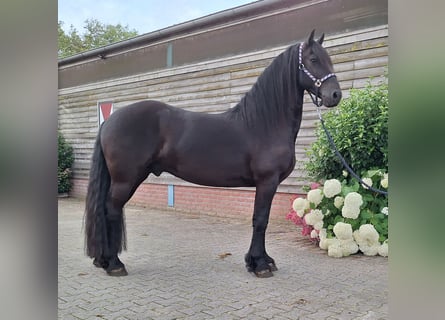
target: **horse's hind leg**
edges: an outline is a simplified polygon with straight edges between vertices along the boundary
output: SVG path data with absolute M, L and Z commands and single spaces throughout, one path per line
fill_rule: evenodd
M 116 276 L 124 276 L 128 274 L 123 263 L 118 259 L 118 254 L 126 246 L 124 218 L 123 211 L 123 207 L 129 198 L 130 189 L 128 184 L 119 184 L 113 183 L 111 186 L 109 195 L 106 203 L 107 211 L 106 219 L 107 221 L 108 249 L 104 255 L 105 264 L 102 265 L 109 275 Z
M 126 241 L 125 226 L 123 208 L 126 203 L 134 193 L 139 185 L 148 176 L 148 172 L 139 176 L 137 179 L 127 179 L 132 182 L 116 182 L 112 181 L 109 194 L 106 205 L 107 207 L 107 225 L 108 245 L 108 249 L 104 256 L 105 263 L 104 268 L 110 276 L 124 276 L 128 274 L 123 263 L 118 259 L 118 254 L 124 249 L 126 249 Z

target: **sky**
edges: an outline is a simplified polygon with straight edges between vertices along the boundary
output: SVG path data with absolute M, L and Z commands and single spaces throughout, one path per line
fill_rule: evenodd
M 105 24 L 119 24 L 137 30 L 139 34 L 142 34 L 157 30 L 223 10 L 254 2 L 254 0 L 144 0 L 58 0 L 58 20 L 64 22 L 62 27 L 65 31 L 69 30 L 71 25 L 81 34 L 84 32 L 83 26 L 86 19 L 93 18 Z

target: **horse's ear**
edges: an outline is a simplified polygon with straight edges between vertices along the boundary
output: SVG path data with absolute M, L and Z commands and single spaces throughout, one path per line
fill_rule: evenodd
M 318 40 L 318 43 L 321 45 L 322 44 L 324 40 L 324 35 L 325 37 L 324 32 Z
M 313 43 L 314 39 L 315 29 L 313 29 L 309 37 L 307 42 L 309 46 L 310 45 Z

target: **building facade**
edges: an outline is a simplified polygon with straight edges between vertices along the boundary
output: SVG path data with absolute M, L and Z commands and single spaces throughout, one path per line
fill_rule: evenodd
M 59 65 L 59 129 L 74 148 L 73 187 L 72 196 L 85 197 L 91 157 L 100 119 L 111 112 L 134 102 L 147 99 L 158 100 L 185 109 L 198 112 L 218 113 L 236 105 L 274 58 L 291 45 L 305 40 L 312 29 L 316 29 L 316 37 L 325 32 L 324 47 L 328 50 L 345 98 L 350 88 L 363 88 L 369 81 L 377 83 L 387 73 L 388 57 L 388 1 L 375 0 L 371 1 L 350 0 L 310 1 L 266 0 L 224 11 L 60 60 Z M 136 192 L 130 203 L 163 209 L 167 208 L 227 216 L 245 214 L 250 216 L 253 210 L 254 188 L 213 188 L 194 185 L 164 173 L 159 177 L 149 176 Z M 296 154 L 297 164 L 294 171 L 280 186 L 272 206 L 272 214 L 286 214 L 290 207 L 290 199 L 296 195 L 303 193 L 302 188 L 308 181 L 301 167 L 306 158 L 306 150 L 315 139 L 314 130 L 318 121 L 317 112 L 306 95 L 301 127 L 296 143 Z

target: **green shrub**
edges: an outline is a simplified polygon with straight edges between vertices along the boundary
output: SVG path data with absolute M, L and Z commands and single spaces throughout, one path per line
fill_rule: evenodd
M 376 168 L 388 170 L 388 85 L 384 83 L 374 87 L 369 84 L 363 89 L 351 89 L 349 98 L 343 100 L 339 106 L 327 112 L 323 116 L 326 126 L 330 132 L 339 151 L 354 171 L 359 175 L 364 171 Z M 303 166 L 310 177 L 316 181 L 340 177 L 344 169 L 342 164 L 330 146 L 323 128 L 320 123 L 316 130 L 317 139 L 311 146 L 307 153 L 309 160 Z
M 66 193 L 70 191 L 71 187 L 70 176 L 71 178 L 71 167 L 73 163 L 74 159 L 73 150 L 72 146 L 68 144 L 62 134 L 59 131 L 58 136 L 58 193 Z
M 328 251 L 328 255 L 337 258 L 362 251 L 365 255 L 375 255 L 388 256 L 388 196 L 370 190 L 351 177 L 346 171 L 330 145 L 321 123 L 316 130 L 317 139 L 308 151 L 309 161 L 304 165 L 309 177 L 321 183 L 314 183 L 309 187 L 303 188 L 308 191 L 307 198 L 295 198 L 287 218 L 302 227 L 302 234 L 309 237 L 323 249 Z M 388 85 L 384 83 L 375 87 L 370 84 L 362 90 L 351 90 L 349 98 L 344 100 L 338 107 L 324 114 L 325 123 L 339 151 L 355 172 L 364 180 L 367 185 L 388 191 Z

